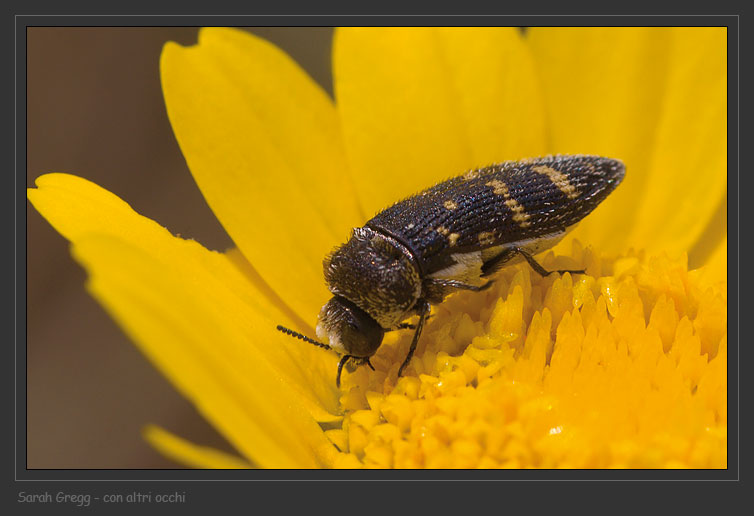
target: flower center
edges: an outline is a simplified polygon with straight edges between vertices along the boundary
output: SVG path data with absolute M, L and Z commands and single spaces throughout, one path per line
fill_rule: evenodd
M 702 288 L 696 273 L 687 271 L 686 260 L 632 253 L 616 258 L 605 258 L 575 242 L 570 256 L 556 256 L 551 252 L 542 260 L 546 270 L 586 268 L 587 274 L 540 277 L 524 263 L 506 268 L 496 276 L 494 287 L 483 293 L 458 293 L 434 308 L 412 361 L 400 379 L 396 376 L 412 337 L 411 330 L 391 332 L 371 362 L 376 371 L 364 367 L 344 376 L 341 403 L 345 413 L 342 429 L 327 431 L 342 452 L 335 467 L 463 468 L 534 467 L 550 468 L 663 467 L 725 468 L 727 464 L 727 293 L 724 285 Z

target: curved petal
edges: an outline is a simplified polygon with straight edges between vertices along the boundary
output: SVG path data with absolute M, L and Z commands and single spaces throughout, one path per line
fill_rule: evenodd
M 337 30 L 333 45 L 333 64 L 337 107 L 341 118 L 346 151 L 367 216 L 440 180 L 492 162 L 540 154 L 544 149 L 544 115 L 531 58 L 517 30 L 510 28 L 346 28 Z
M 275 323 L 286 319 L 246 279 L 243 273 L 223 254 L 208 251 L 195 242 L 176 238 L 158 224 L 133 212 L 129 206 L 114 195 L 85 180 L 64 174 L 50 174 L 37 179 L 38 189 L 28 189 L 28 197 L 37 209 L 66 237 L 73 241 L 74 254 L 90 273 L 89 289 L 156 365 L 240 451 L 260 464 L 276 467 L 298 467 L 326 463 L 329 443 L 310 413 L 328 421 L 336 418 L 329 413 L 337 408 L 337 393 L 332 386 L 336 359 L 275 332 Z
M 260 38 L 233 29 L 205 29 L 200 32 L 199 45 L 185 48 L 173 43 L 166 44 L 161 57 L 161 77 L 169 119 L 192 174 L 209 204 L 238 247 L 275 291 L 302 317 L 312 322 L 328 295 L 322 280 L 322 259 L 333 247 L 347 237 L 349 229 L 360 222 L 361 216 L 344 160 L 338 121 L 331 99 L 285 53 Z
M 606 251 L 617 252 L 625 245 L 625 236 L 635 224 L 638 199 L 647 188 L 650 155 L 662 106 L 662 93 L 665 89 L 667 58 L 670 35 L 665 28 L 532 28 L 527 37 L 534 56 L 545 97 L 550 139 L 550 152 L 557 153 L 603 155 L 623 160 L 627 169 L 626 177 L 618 189 L 581 223 L 572 235 L 582 241 L 598 243 Z
M 200 446 L 181 438 L 155 425 L 150 425 L 144 429 L 144 438 L 165 456 L 177 462 L 191 467 L 203 469 L 248 469 L 253 466 L 242 459 L 209 447 Z
M 211 296 L 214 292 L 193 292 L 182 275 L 177 275 L 169 263 L 161 262 L 141 249 L 110 236 L 91 234 L 74 243 L 73 254 L 90 272 L 88 288 L 156 366 L 241 453 L 264 467 L 285 468 L 315 467 L 323 462 L 317 453 L 324 445 L 324 434 L 298 401 L 294 393 L 253 350 L 246 331 L 229 324 L 239 322 L 228 317 L 223 305 L 211 307 L 196 294 L 203 293 Z M 265 325 L 253 322 L 255 337 L 271 344 L 272 330 L 265 332 Z M 240 363 L 232 347 L 248 346 L 245 361 Z
M 707 263 L 707 266 L 716 271 L 719 278 L 724 281 L 727 280 L 727 264 L 728 252 L 727 254 L 728 246 L 727 235 L 726 235 L 711 255 Z
M 725 28 L 672 28 L 672 43 L 669 50 L 666 92 L 656 134 L 649 171 L 649 182 L 638 209 L 638 220 L 629 242 L 651 250 L 664 249 L 672 253 L 688 251 L 701 236 L 725 195 L 727 183 L 727 53 Z
M 533 52 L 545 95 L 552 152 L 601 154 L 621 159 L 626 163 L 627 173 L 623 184 L 572 233 L 582 241 L 599 243 L 605 250 L 615 252 L 632 244 L 653 250 L 661 249 L 676 252 L 688 250 L 705 226 L 724 192 L 725 176 L 719 173 L 724 160 L 725 55 L 719 29 L 641 28 L 533 28 L 527 38 Z
M 693 272 L 699 274 L 701 284 L 705 287 L 713 286 L 721 283 L 727 286 L 727 268 L 728 254 L 727 252 L 728 242 L 726 234 L 709 256 L 704 266 Z
M 29 199 L 45 218 L 65 237 L 74 242 L 90 233 L 100 233 L 112 235 L 166 260 L 173 260 L 171 266 L 179 273 L 208 289 L 213 287 L 223 297 L 222 302 L 231 304 L 226 315 L 238 314 L 242 327 L 249 318 L 264 318 L 267 330 L 281 323 L 298 327 L 300 320 L 292 316 L 290 311 L 280 310 L 278 305 L 269 301 L 274 295 L 237 251 L 231 250 L 225 255 L 207 250 L 197 243 L 172 237 L 168 231 L 153 221 L 134 212 L 129 205 L 113 194 L 84 179 L 66 174 L 47 174 L 36 179 L 37 189 L 27 190 Z M 305 345 L 279 334 L 275 334 L 274 346 L 265 346 L 264 341 L 249 337 L 259 348 L 256 352 L 272 363 L 280 374 L 295 388 L 318 421 L 332 421 L 338 409 L 338 393 L 333 386 L 335 358 L 311 346 Z M 249 350 L 242 348 L 240 360 L 246 360 Z
M 719 249 L 721 242 L 727 238 L 727 228 L 728 208 L 727 189 L 717 208 L 708 222 L 707 226 L 688 253 L 688 259 L 689 267 L 693 269 L 707 263 L 715 251 Z

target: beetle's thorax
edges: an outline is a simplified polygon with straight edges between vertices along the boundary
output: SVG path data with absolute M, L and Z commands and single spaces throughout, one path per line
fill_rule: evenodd
M 367 227 L 354 229 L 351 238 L 324 260 L 324 274 L 330 291 L 335 295 L 348 299 L 367 313 L 383 328 L 392 328 L 409 316 L 422 293 L 421 286 L 422 278 L 410 249 L 394 238 Z

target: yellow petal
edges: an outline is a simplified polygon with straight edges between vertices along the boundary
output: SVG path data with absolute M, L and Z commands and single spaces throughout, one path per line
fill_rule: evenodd
M 648 177 L 649 149 L 653 148 L 655 130 L 662 106 L 661 92 L 664 85 L 666 59 L 658 58 L 667 54 L 669 34 L 665 28 L 532 28 L 527 35 L 537 66 L 545 98 L 550 139 L 550 150 L 555 153 L 594 154 L 607 156 L 623 160 L 627 168 L 626 178 L 616 191 L 579 225 L 574 235 L 582 241 L 596 243 L 609 252 L 622 249 L 625 236 L 634 224 L 637 200 L 644 192 Z
M 289 310 L 280 309 L 281 302 L 274 303 L 276 293 L 270 289 L 238 252 L 232 250 L 226 255 L 208 251 L 197 243 L 174 238 L 168 231 L 153 221 L 134 212 L 129 205 L 116 196 L 87 180 L 67 174 L 47 174 L 36 179 L 37 189 L 27 190 L 29 199 L 45 218 L 64 236 L 74 242 L 89 233 L 110 234 L 166 260 L 172 260 L 172 267 L 207 288 L 213 288 L 222 293 L 222 302 L 228 305 L 227 316 L 237 313 L 242 325 L 248 317 L 257 317 L 246 313 L 252 311 L 263 316 L 269 329 L 281 324 L 298 327 L 303 323 Z M 276 345 L 268 347 L 259 342 L 257 353 L 269 360 L 298 392 L 317 421 L 331 421 L 338 418 L 334 415 L 338 410 L 337 393 L 333 383 L 335 358 L 315 348 L 279 334 L 275 336 Z
M 233 261 L 223 254 L 208 251 L 195 242 L 178 239 L 154 222 L 133 212 L 128 205 L 114 195 L 83 179 L 64 174 L 50 174 L 37 179 L 38 189 L 28 189 L 29 200 L 65 236 L 74 242 L 76 255 L 93 276 L 90 288 L 126 330 L 184 394 L 242 451 L 252 453 L 253 438 L 248 425 L 258 425 L 266 419 L 287 426 L 285 409 L 278 418 L 273 417 L 279 406 L 304 408 L 322 420 L 333 420 L 331 413 L 337 409 L 337 394 L 333 387 L 334 357 L 286 337 L 274 330 L 275 323 L 289 320 L 264 298 Z M 308 427 L 320 441 L 325 437 L 308 414 L 298 423 Z M 247 391 L 256 388 L 268 393 L 258 399 L 256 408 Z M 280 464 L 281 457 L 273 455 L 262 459 Z M 281 430 L 260 428 L 274 437 Z M 213 371 L 207 353 L 217 362 Z M 206 376 L 203 386 L 197 379 Z M 238 384 L 228 385 L 232 378 Z M 235 413 L 244 411 L 243 418 Z
M 708 222 L 707 226 L 691 249 L 688 254 L 689 264 L 690 268 L 695 268 L 708 262 L 715 251 L 719 249 L 721 242 L 727 238 L 727 222 L 728 212 L 727 189 L 717 208 Z
M 175 435 L 157 426 L 151 425 L 144 429 L 144 437 L 154 447 L 167 457 L 177 462 L 191 467 L 203 469 L 248 469 L 252 467 L 249 463 L 238 457 L 233 456 L 209 447 L 199 446 Z
M 41 175 L 35 181 L 37 188 L 27 188 L 27 197 L 34 206 L 62 236 L 71 241 L 75 240 L 88 233 L 109 233 L 116 234 L 126 240 L 134 242 L 142 241 L 146 247 L 153 245 L 156 240 L 170 235 L 167 230 L 148 218 L 137 215 L 128 204 L 110 192 L 87 180 L 73 175 L 58 173 Z
M 716 247 L 708 258 L 704 266 L 693 272 L 699 274 L 699 280 L 700 284 L 706 287 L 715 285 L 721 283 L 727 286 L 727 246 L 728 248 L 727 234 Z
M 544 150 L 544 116 L 532 61 L 516 29 L 505 28 L 346 28 L 337 30 L 334 40 L 333 61 L 337 107 L 341 117 L 347 152 L 358 190 L 368 216 L 403 198 L 446 178 L 493 162 L 539 154 Z
M 727 235 L 720 243 L 710 257 L 707 263 L 708 266 L 718 272 L 720 279 L 727 280 L 727 250 L 728 244 Z
M 329 442 L 293 391 L 259 354 L 259 347 L 275 345 L 275 337 L 269 321 L 260 318 L 248 320 L 243 327 L 239 316 L 230 317 L 220 295 L 211 286 L 207 288 L 194 284 L 194 279 L 177 274 L 171 263 L 165 263 L 136 247 L 111 236 L 93 234 L 81 238 L 73 247 L 74 255 L 90 272 L 88 288 L 156 366 L 243 455 L 263 467 L 282 468 L 314 467 L 325 464 L 330 457 L 327 452 Z
M 628 242 L 634 245 L 641 245 L 651 251 L 663 249 L 673 253 L 688 251 L 701 236 L 725 195 L 727 180 L 727 55 L 726 28 L 677 28 L 672 30 L 672 42 L 668 57 L 669 64 L 662 110 L 655 136 L 655 143 L 649 168 L 649 185 L 639 201 L 637 225 Z M 721 228 L 725 229 L 725 221 L 720 221 Z
M 651 249 L 686 250 L 704 227 L 722 195 L 725 178 L 720 176 L 721 142 L 725 142 L 725 128 L 720 126 L 720 105 L 724 106 L 725 53 L 720 54 L 718 29 L 620 28 L 533 28 L 528 37 L 536 61 L 546 100 L 552 152 L 600 154 L 622 159 L 627 165 L 625 182 L 572 234 L 583 241 L 599 243 L 606 251 L 617 252 L 632 242 Z M 686 204 L 701 205 L 701 211 L 688 212 Z M 702 189 L 708 189 L 709 196 L 699 195 Z M 708 131 L 701 124 L 711 124 Z
M 199 45 L 185 48 L 173 43 L 166 44 L 161 57 L 161 77 L 169 118 L 187 163 L 205 198 L 238 247 L 270 286 L 300 315 L 312 323 L 328 294 L 322 279 L 322 259 L 331 248 L 347 238 L 349 228 L 361 223 L 361 217 L 343 156 L 337 117 L 331 100 L 289 57 L 270 43 L 244 32 L 228 29 L 205 29 L 200 32 Z

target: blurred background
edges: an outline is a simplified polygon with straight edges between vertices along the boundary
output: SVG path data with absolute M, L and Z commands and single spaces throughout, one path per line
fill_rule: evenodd
M 159 56 L 164 43 L 171 40 L 187 46 L 196 43 L 198 28 L 92 28 L 36 27 L 27 29 L 27 187 L 33 187 L 35 178 L 47 172 L 66 172 L 87 178 L 124 199 L 139 213 L 153 219 L 185 238 L 193 238 L 212 250 L 225 250 L 232 243 L 200 194 L 183 159 L 167 119 L 159 79 Z M 68 243 L 27 203 L 27 469 L 177 468 L 181 466 L 162 457 L 144 442 L 140 433 L 145 424 L 154 423 L 194 442 L 230 451 L 230 447 L 147 361 L 85 289 L 86 274 L 70 255 Z M 332 95 L 330 64 L 331 28 L 246 28 L 276 44 L 303 66 Z

